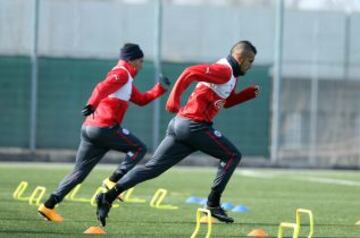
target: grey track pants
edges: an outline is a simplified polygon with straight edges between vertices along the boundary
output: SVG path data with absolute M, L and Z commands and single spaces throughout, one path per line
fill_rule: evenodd
M 202 123 L 196 122 L 180 117 L 175 117 L 169 123 L 166 135 L 155 152 L 151 160 L 142 166 L 138 166 L 125 175 L 117 184 L 119 191 L 128 189 L 143 181 L 151 179 L 158 176 L 183 159 L 190 154 L 196 151 L 201 151 L 216 158 L 220 159 L 216 177 L 213 182 L 212 190 L 220 194 L 223 192 L 230 178 L 241 159 L 241 154 L 232 143 L 209 123 Z
M 52 193 L 56 198 L 59 203 L 74 187 L 82 182 L 88 175 L 94 167 L 109 150 L 114 150 L 126 153 L 125 158 L 116 169 L 124 174 L 134 167 L 144 156 L 146 153 L 146 147 L 137 137 L 133 135 L 127 130 L 118 125 L 111 127 L 103 128 L 87 126 L 82 126 L 81 130 L 80 143 L 76 157 L 75 167 L 60 183 L 57 189 Z

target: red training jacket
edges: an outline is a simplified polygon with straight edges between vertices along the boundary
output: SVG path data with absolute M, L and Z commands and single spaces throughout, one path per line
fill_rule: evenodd
M 206 65 L 197 65 L 186 68 L 177 80 L 170 94 L 165 108 L 170 112 L 177 112 L 179 116 L 191 119 L 192 120 L 202 122 L 212 122 L 213 119 L 222 107 L 228 108 L 256 97 L 256 86 L 251 86 L 237 93 L 235 92 L 235 88 L 238 78 L 233 77 L 232 69 L 225 57 L 214 64 Z M 189 86 L 194 81 L 198 82 L 196 87 L 188 99 L 187 103 L 184 107 L 180 107 L 181 103 L 181 95 Z
M 137 70 L 132 65 L 125 61 L 120 60 L 114 68 L 109 72 L 104 80 L 96 85 L 87 103 L 91 105 L 95 108 L 95 113 L 87 117 L 84 122 L 84 125 L 87 125 L 101 127 L 106 127 L 121 123 L 128 108 L 128 102 L 130 101 L 140 106 L 143 106 L 165 93 L 167 90 L 158 83 L 151 89 L 142 94 L 133 84 L 133 77 L 137 75 Z

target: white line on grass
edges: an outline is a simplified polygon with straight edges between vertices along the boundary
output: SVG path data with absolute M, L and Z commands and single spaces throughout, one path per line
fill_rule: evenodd
M 328 178 L 316 177 L 308 177 L 304 178 L 300 177 L 294 177 L 290 179 L 292 179 L 296 180 L 314 182 L 319 183 L 336 185 L 351 186 L 360 186 L 360 182 L 353 181 L 349 180 L 337 179 Z
M 318 183 L 335 185 L 360 187 L 360 182 L 356 181 L 349 180 L 328 178 L 322 177 L 311 177 L 307 175 L 303 177 L 297 176 L 299 175 L 294 176 L 293 172 L 290 172 L 282 170 L 278 170 L 262 169 L 258 170 L 250 169 L 239 169 L 234 172 L 238 175 L 248 177 L 263 179 L 280 179 L 284 178 L 298 181 L 302 181 Z M 30 162 L 32 163 L 20 162 L 0 162 L 0 168 L 18 167 L 19 168 L 30 168 L 53 169 L 62 169 L 66 168 L 71 169 L 74 165 L 74 163 L 38 163 Z M 212 172 L 216 172 L 216 167 L 203 167 L 177 166 L 171 170 L 173 170 L 184 173 L 189 172 L 207 173 Z M 97 170 L 111 170 L 117 167 L 113 164 L 100 164 L 97 166 Z
M 276 177 L 273 174 L 264 172 L 265 171 L 257 172 L 259 171 L 249 170 L 243 170 L 245 169 L 236 171 L 236 174 L 238 174 L 242 176 L 258 178 L 263 178 L 265 179 L 272 178 Z
M 335 185 L 350 186 L 354 186 L 358 187 L 360 186 L 360 182 L 350 180 L 338 179 L 319 177 L 308 177 L 310 176 L 303 177 L 295 176 L 288 174 L 279 174 L 267 173 L 263 171 L 260 172 L 251 170 L 243 170 L 241 171 L 237 171 L 237 174 L 239 174 L 243 176 L 256 178 L 267 179 L 279 179 L 285 176 L 287 180 L 288 179 L 299 181 L 313 182 L 318 183 Z

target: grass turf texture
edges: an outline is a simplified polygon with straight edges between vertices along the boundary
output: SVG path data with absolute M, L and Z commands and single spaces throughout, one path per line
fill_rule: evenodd
M 230 202 L 235 205 L 242 204 L 247 206 L 250 210 L 245 213 L 237 213 L 229 212 L 235 219 L 235 224 L 217 224 L 213 225 L 212 237 L 245 237 L 252 229 L 259 228 L 265 229 L 271 237 L 276 237 L 279 223 L 283 221 L 290 222 L 295 222 L 295 208 L 302 208 L 311 209 L 315 218 L 315 230 L 314 237 L 321 238 L 351 238 L 360 237 L 360 226 L 353 225 L 360 219 L 360 173 L 355 171 L 320 171 L 256 169 L 252 170 L 238 169 L 232 178 L 223 197 L 222 202 Z M 133 196 L 149 200 L 157 188 L 166 188 L 169 192 L 163 203 L 179 206 L 179 210 L 165 210 L 150 208 L 148 204 L 139 204 L 121 203 L 120 208 L 112 208 L 106 229 L 108 237 L 190 237 L 195 226 L 195 211 L 200 205 L 186 204 L 185 200 L 190 196 L 206 197 L 213 178 L 215 174 L 215 168 L 179 168 L 175 167 L 156 179 L 144 183 L 136 187 Z M 37 186 L 45 186 L 47 190 L 45 197 L 56 187 L 58 183 L 71 169 L 71 165 L 39 164 L 0 164 L 0 237 L 81 237 L 89 236 L 81 233 L 91 226 L 98 225 L 95 216 L 95 208 L 86 203 L 64 201 L 57 209 L 65 218 L 64 223 L 56 224 L 42 220 L 36 212 L 37 207 L 29 205 L 25 202 L 17 201 L 12 198 L 12 194 L 20 181 L 25 180 L 29 181 L 29 186 L 23 195 L 27 196 Z M 105 177 L 109 176 L 114 166 L 98 166 L 84 182 L 77 196 L 90 198 L 97 187 Z M 308 227 L 308 217 L 302 216 L 304 225 L 300 237 L 307 237 Z M 206 225 L 202 225 L 198 237 L 205 237 Z M 287 230 L 286 237 L 292 237 L 291 232 Z

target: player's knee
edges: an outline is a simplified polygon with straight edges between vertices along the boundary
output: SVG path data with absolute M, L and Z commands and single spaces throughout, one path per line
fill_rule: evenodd
M 148 172 L 149 177 L 153 178 L 157 177 L 163 173 L 164 171 L 163 169 L 150 161 L 149 162 L 145 164 L 145 167 Z
M 132 158 L 134 160 L 138 161 L 142 160 L 142 158 L 146 155 L 147 151 L 147 149 L 146 145 L 142 144 L 138 144 L 136 148 L 129 154 Z

